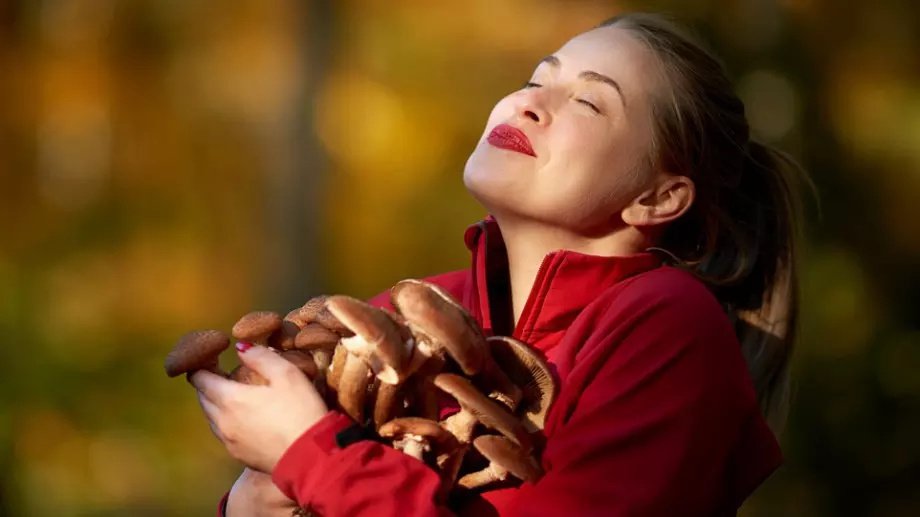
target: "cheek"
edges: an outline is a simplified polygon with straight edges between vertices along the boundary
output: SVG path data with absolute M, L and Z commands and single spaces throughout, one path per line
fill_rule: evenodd
M 619 212 L 631 198 L 634 193 L 634 152 L 628 138 L 616 138 L 605 128 L 584 119 L 575 119 L 570 122 L 558 125 L 553 144 L 553 158 L 541 175 L 539 199 L 544 203 L 543 210 L 555 214 L 556 218 L 568 221 L 572 226 L 595 225 Z

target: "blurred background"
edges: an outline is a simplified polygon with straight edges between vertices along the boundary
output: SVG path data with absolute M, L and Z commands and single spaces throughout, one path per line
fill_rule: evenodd
M 0 516 L 209 516 L 240 470 L 210 433 L 186 381 L 165 377 L 162 360 L 179 335 L 196 328 L 229 329 L 241 314 L 256 309 L 286 311 L 323 292 L 370 296 L 401 280 L 468 266 L 462 232 L 485 214 L 464 191 L 460 173 L 495 101 L 527 80 L 535 63 L 572 36 L 623 10 L 665 10 L 691 21 L 729 65 L 759 137 L 791 151 L 809 167 L 821 194 L 823 217 L 810 210 L 804 285 L 803 337 L 795 358 L 796 398 L 789 429 L 781 438 L 789 461 L 745 504 L 743 516 L 920 516 L 920 142 L 920 4 L 911 1 L 753 0 L 610 1 L 470 0 L 460 2 L 339 0 L 0 0 L 0 328 L 4 369 L 0 377 Z

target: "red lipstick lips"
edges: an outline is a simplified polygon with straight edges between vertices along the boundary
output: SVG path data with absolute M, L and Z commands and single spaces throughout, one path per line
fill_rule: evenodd
M 527 136 L 520 130 L 508 124 L 500 124 L 493 129 L 487 137 L 487 141 L 495 147 L 525 154 L 536 157 L 536 155 Z

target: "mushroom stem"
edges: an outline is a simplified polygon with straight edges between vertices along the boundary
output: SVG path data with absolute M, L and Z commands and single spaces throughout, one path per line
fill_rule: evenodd
M 407 434 L 400 440 L 394 442 L 394 446 L 406 454 L 421 461 L 423 461 L 424 452 L 428 449 L 428 441 L 419 435 Z
M 472 412 L 462 409 L 461 411 L 446 418 L 442 423 L 446 429 L 452 433 L 461 443 L 470 443 L 476 426 L 478 421 L 477 417 Z
M 338 382 L 338 402 L 347 415 L 359 424 L 363 424 L 365 419 L 365 403 L 371 377 L 369 369 L 364 361 L 350 354 L 346 354 L 345 363 Z
M 333 354 L 332 361 L 327 374 L 327 386 L 333 390 L 337 390 L 348 355 L 349 355 L 346 349 L 342 346 L 337 346 Z
M 317 374 L 313 380 L 313 384 L 321 395 L 324 396 L 327 388 L 326 383 L 327 371 L 331 364 L 332 358 L 332 352 L 329 350 L 319 349 L 311 352 L 312 356 L 317 367 Z
M 489 466 L 482 470 L 468 474 L 460 478 L 458 485 L 468 489 L 473 489 L 499 481 L 503 481 L 507 479 L 509 473 L 508 470 L 495 463 L 490 463 Z
M 399 404 L 403 399 L 402 394 L 403 384 L 389 384 L 380 382 L 374 403 L 373 416 L 375 425 L 378 430 L 384 424 L 392 419 L 397 412 Z
M 466 454 L 471 445 L 464 443 L 458 446 L 455 450 L 449 453 L 438 456 L 436 462 L 440 470 L 441 485 L 439 491 L 439 496 L 441 500 L 446 500 L 457 479 L 457 476 L 459 472 Z

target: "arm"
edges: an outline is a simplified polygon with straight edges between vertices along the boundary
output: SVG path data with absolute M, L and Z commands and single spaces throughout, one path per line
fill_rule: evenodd
M 564 385 L 547 430 L 549 438 L 543 460 L 548 473 L 536 484 L 485 493 L 472 515 L 539 516 L 559 515 L 606 516 L 711 515 L 736 509 L 725 493 L 727 467 L 741 432 L 756 415 L 757 408 L 744 363 L 730 326 L 713 299 L 662 289 L 649 292 L 635 288 L 617 297 L 596 324 Z M 435 498 L 439 477 L 425 465 L 389 447 L 366 441 L 339 447 L 335 436 L 352 422 L 333 412 L 292 444 L 272 474 L 276 485 L 288 496 L 326 516 L 445 516 L 453 514 Z M 758 468 L 761 479 L 777 466 L 780 457 L 775 443 L 766 439 L 757 445 L 768 450 Z

